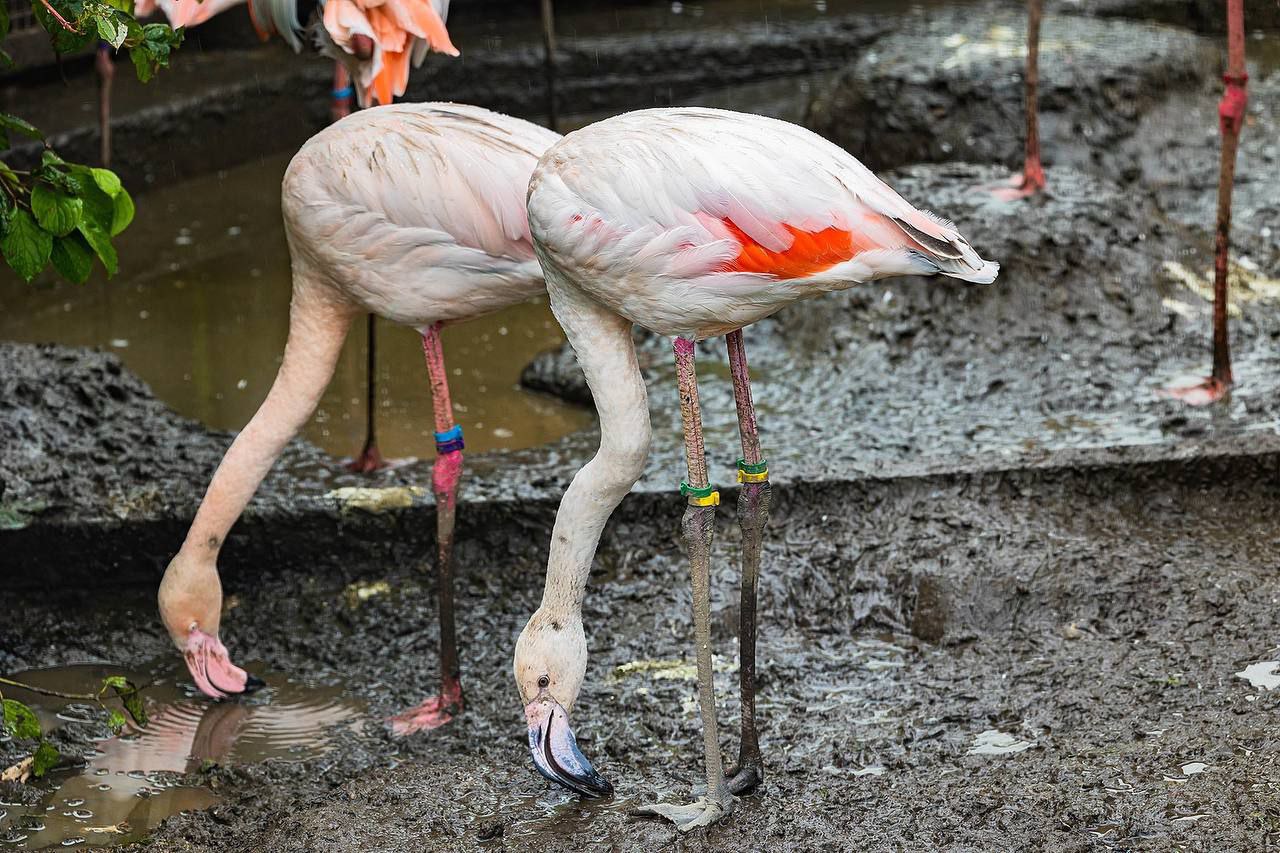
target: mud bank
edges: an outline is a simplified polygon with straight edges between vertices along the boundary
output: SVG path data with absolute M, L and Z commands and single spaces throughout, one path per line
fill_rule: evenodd
M 171 182 L 242 163 L 251 158 L 295 148 L 326 124 L 333 65 L 318 58 L 298 58 L 279 44 L 251 50 L 194 53 L 146 88 L 119 73 L 117 103 L 135 107 L 113 119 L 114 168 L 132 186 Z M 557 87 L 563 113 L 665 105 L 701 89 L 835 68 L 855 57 L 860 49 L 892 26 L 884 16 L 854 15 L 823 20 L 757 24 L 696 32 L 647 34 L 624 38 L 579 38 L 562 40 L 557 57 Z M 431 59 L 426 71 L 413 75 L 405 100 L 448 100 L 472 103 L 540 121 L 546 117 L 545 60 L 542 50 L 530 44 L 504 48 L 500 42 L 472 44 L 458 60 Z M 93 91 L 87 84 L 82 91 L 51 87 L 43 107 L 23 114 L 52 133 L 50 142 L 67 159 L 96 162 L 99 133 L 80 103 Z M 40 156 L 38 145 L 19 148 L 15 162 Z M 193 146 L 190 139 L 220 139 L 218 146 Z
M 868 49 L 811 102 L 805 124 L 850 151 L 872 170 L 890 169 L 913 163 L 963 161 L 1021 167 L 1025 123 L 1023 101 L 1026 25 L 1025 11 L 986 6 L 981 10 L 944 10 L 916 16 Z M 1143 23 L 1049 14 L 1042 23 L 1040 101 L 1042 143 L 1047 163 L 1082 166 L 1133 134 L 1141 115 L 1173 94 L 1200 88 L 1217 74 L 1220 60 L 1210 44 L 1189 32 Z
M 1278 740 L 1271 724 L 1279 697 L 1235 675 L 1251 663 L 1277 659 L 1279 545 L 1272 525 L 1280 451 L 1171 462 L 1113 463 L 1109 452 L 1080 456 L 1069 466 L 780 487 L 763 563 L 760 710 L 769 776 L 764 794 L 741 801 L 732 821 L 684 841 L 690 850 L 866 848 L 1001 849 L 1263 849 L 1280 839 Z M 159 829 L 151 850 L 581 849 L 585 843 L 638 851 L 673 842 L 670 828 L 627 818 L 626 809 L 653 797 L 680 800 L 699 777 L 696 706 L 679 664 L 689 657 L 688 587 L 672 511 L 655 526 L 625 508 L 603 544 L 585 607 L 592 660 L 574 719 L 583 748 L 618 787 L 615 800 L 586 804 L 547 786 L 531 769 L 509 668 L 511 643 L 541 594 L 541 564 L 530 552 L 472 551 L 458 562 L 467 713 L 440 732 L 396 742 L 374 720 L 319 759 L 261 764 L 224 761 L 183 779 L 211 787 L 223 801 L 208 811 L 172 818 Z M 224 633 L 235 654 L 295 678 L 343 684 L 379 717 L 421 698 L 435 683 L 433 597 L 430 580 L 395 562 L 342 560 L 341 573 L 265 574 L 232 582 Z M 93 658 L 133 667 L 171 654 L 161 628 L 141 615 L 151 606 L 149 587 L 103 606 L 89 592 L 22 597 L 23 624 L 0 627 L 0 670 Z M 722 744 L 731 758 L 735 741 L 736 525 L 721 512 L 713 579 Z M 344 583 L 388 582 L 363 602 L 344 594 Z
M 1081 5 L 1081 11 L 1101 17 L 1116 17 L 1149 20 L 1215 34 L 1226 33 L 1226 6 L 1213 0 L 1123 0 L 1090 0 Z M 1247 0 L 1244 4 L 1246 26 L 1250 28 L 1280 29 L 1280 6 L 1263 0 Z

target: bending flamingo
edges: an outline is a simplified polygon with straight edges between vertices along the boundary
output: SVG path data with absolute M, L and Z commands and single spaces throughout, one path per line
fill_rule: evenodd
M 992 283 L 999 265 L 981 259 L 951 223 L 914 208 L 842 149 L 799 127 L 763 117 L 709 109 L 655 109 L 621 115 L 570 134 L 545 154 L 531 180 L 528 204 L 530 225 L 554 310 L 582 366 L 600 415 L 601 449 L 574 478 L 560 505 L 552 537 L 544 597 L 518 640 L 513 669 L 526 714 L 532 759 L 542 775 L 588 796 L 611 790 L 578 749 L 567 717 L 583 683 L 587 653 L 581 610 L 589 570 L 605 522 L 641 474 L 651 441 L 646 389 L 638 368 L 630 330 L 634 323 L 673 339 L 689 476 L 679 489 L 687 502 L 682 526 L 691 564 L 696 650 L 708 793 L 692 806 L 653 805 L 643 812 L 671 819 L 682 831 L 709 823 L 732 810 L 732 796 L 760 784 L 764 769 L 754 730 L 754 596 L 771 491 L 752 404 L 742 328 L 798 300 L 888 276 L 941 274 L 976 283 Z M 718 493 L 708 480 L 694 361 L 695 340 L 726 334 L 742 443 L 738 516 L 743 532 L 742 622 L 740 636 L 743 735 L 738 767 L 726 784 L 718 745 L 711 665 L 709 566 Z
M 1228 308 L 1228 272 L 1233 184 L 1239 135 L 1244 124 L 1247 101 L 1247 71 L 1245 59 L 1245 40 L 1243 0 L 1227 0 L 1228 33 L 1228 70 L 1224 76 L 1225 90 L 1219 104 L 1219 128 L 1222 139 L 1215 239 L 1215 274 L 1213 316 L 1213 365 L 1211 375 L 1198 383 L 1165 389 L 1164 393 L 1192 405 L 1208 405 L 1225 397 L 1234 381 L 1231 367 L 1227 312 Z
M 499 310 L 543 291 L 542 274 L 534 255 L 524 207 L 525 189 L 538 158 L 559 136 L 541 127 L 476 107 L 431 103 L 387 106 L 355 113 L 314 136 L 291 161 L 283 183 L 283 214 L 292 263 L 293 287 L 289 334 L 280 370 L 263 404 L 231 446 L 214 475 L 184 543 L 167 568 L 158 593 L 161 616 L 200 690 L 215 699 L 246 691 L 257 681 L 231 662 L 219 635 L 222 597 L 216 561 L 225 538 L 283 448 L 312 414 L 331 376 L 353 317 L 368 312 L 420 330 L 432 392 L 438 454 L 433 473 L 436 513 L 442 684 L 441 694 L 392 719 L 398 733 L 433 728 L 447 722 L 463 705 L 454 627 L 451 558 L 456 494 L 463 461 L 462 431 L 454 422 L 440 336 L 441 327 Z

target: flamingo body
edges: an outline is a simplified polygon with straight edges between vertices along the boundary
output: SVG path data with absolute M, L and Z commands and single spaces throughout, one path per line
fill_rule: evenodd
M 356 113 L 323 130 L 300 150 L 288 168 L 283 187 L 284 222 L 292 261 L 293 287 L 289 334 L 278 375 L 262 406 L 237 437 L 217 469 L 180 551 L 169 564 L 159 589 L 160 615 L 200 689 L 214 698 L 250 690 L 256 680 L 234 665 L 219 637 L 222 595 L 216 562 L 226 536 L 284 447 L 310 417 L 330 380 L 353 317 L 369 311 L 422 331 L 427 370 L 432 382 L 438 455 L 432 478 L 436 501 L 443 683 L 441 694 L 397 722 L 397 731 L 408 732 L 443 724 L 462 703 L 452 623 L 452 592 L 449 570 L 456 490 L 462 464 L 461 434 L 456 437 L 439 331 L 442 324 L 472 318 L 527 299 L 543 288 L 524 211 L 525 189 L 539 156 L 559 137 L 546 129 L 476 107 L 438 103 L 384 106 Z
M 531 182 L 528 209 L 543 259 L 613 311 L 659 334 L 710 337 L 757 322 L 791 302 L 887 276 L 942 273 L 973 282 L 992 282 L 999 265 L 981 260 L 952 224 L 913 207 L 844 150 L 800 127 L 764 117 L 707 109 L 658 109 L 625 114 L 567 136 L 547 154 Z
M 632 323 L 672 337 L 689 478 L 680 487 L 687 501 L 681 526 L 689 557 L 707 794 L 692 805 L 655 804 L 640 811 L 672 820 L 681 831 L 710 825 L 733 810 L 732 795 L 758 787 L 765 774 L 754 721 L 755 606 L 763 536 L 768 521 L 770 486 L 751 394 L 742 328 L 792 302 L 887 276 L 941 274 L 976 283 L 992 283 L 1000 267 L 978 255 L 951 223 L 913 207 L 845 151 L 797 126 L 758 116 L 700 108 L 647 110 L 613 118 L 571 133 L 545 153 L 530 181 L 528 207 L 531 232 L 554 310 L 582 366 L 600 417 L 600 449 L 573 479 L 556 514 L 542 602 L 517 640 L 513 670 L 527 719 L 531 757 L 541 774 L 588 797 L 612 790 L 578 750 L 567 719 L 583 682 L 587 659 L 581 608 L 594 554 L 608 517 L 642 474 L 651 439 L 647 393 L 632 341 Z M 742 748 L 738 764 L 726 781 L 716 725 L 711 653 L 710 568 L 718 493 L 709 479 L 696 375 L 694 339 L 726 334 L 742 447 L 737 515 L 742 532 L 743 583 L 740 630 Z

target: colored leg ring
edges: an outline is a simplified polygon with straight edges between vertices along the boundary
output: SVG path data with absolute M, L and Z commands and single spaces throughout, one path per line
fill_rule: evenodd
M 703 507 L 708 506 L 719 506 L 720 502 L 719 492 L 709 485 L 705 487 L 695 487 L 683 480 L 680 485 L 680 494 L 688 498 L 690 505 Z
M 742 483 L 759 483 L 768 481 L 768 469 L 767 460 L 762 459 L 759 463 L 747 463 L 744 458 L 738 458 L 737 463 L 737 482 Z
M 463 450 L 465 446 L 464 444 L 462 428 L 458 425 L 456 425 L 448 431 L 441 433 L 434 433 L 436 445 L 437 453 L 440 454 Z

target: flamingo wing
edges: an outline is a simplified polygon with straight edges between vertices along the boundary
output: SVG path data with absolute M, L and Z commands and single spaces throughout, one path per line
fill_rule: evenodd
M 574 252 L 577 263 L 590 263 L 592 255 L 601 254 L 615 266 L 642 274 L 681 278 L 748 276 L 826 284 L 858 282 L 886 275 L 941 273 L 974 282 L 992 282 L 999 265 L 982 260 L 951 223 L 915 208 L 845 151 L 801 127 L 758 116 L 699 108 L 638 111 L 610 119 L 567 137 L 548 154 L 531 187 L 530 214 L 538 229 L 564 237 L 553 242 Z M 552 192 L 537 192 L 543 181 L 555 184 Z
M 560 137 L 547 129 L 476 107 L 438 104 L 398 104 L 357 113 L 309 141 L 291 165 L 284 186 L 286 216 L 309 234 L 308 244 L 333 254 L 344 265 L 363 272 L 403 269 L 402 263 L 421 271 L 436 266 L 484 270 L 495 257 L 536 269 L 523 194 L 538 157 Z

